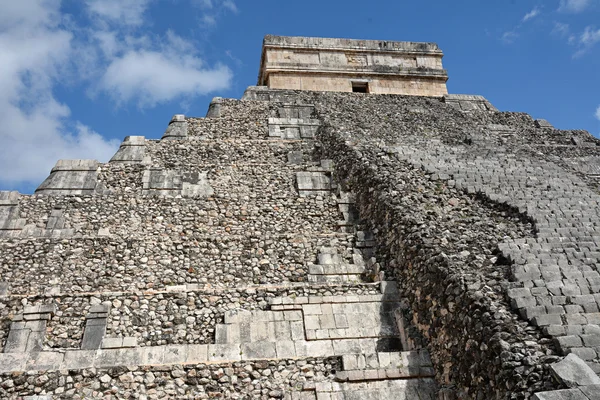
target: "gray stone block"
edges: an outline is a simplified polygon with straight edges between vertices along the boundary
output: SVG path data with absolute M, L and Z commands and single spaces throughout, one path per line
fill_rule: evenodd
M 28 329 L 13 329 L 11 326 L 5 345 L 4 349 L 4 353 L 24 353 L 27 348 L 27 344 L 31 331 Z
M 64 353 L 54 352 L 36 352 L 30 356 L 26 364 L 26 369 L 31 371 L 32 370 L 42 371 L 53 370 L 59 370 L 63 364 L 64 357 Z
M 97 173 L 99 165 L 98 160 L 59 160 L 54 167 L 46 180 L 36 189 L 35 193 L 53 195 L 72 195 L 95 194 L 97 187 Z
M 188 345 L 166 345 L 164 352 L 164 357 L 163 362 L 166 364 L 181 364 L 185 363 L 188 356 Z
M 208 109 L 206 114 L 206 118 L 216 118 L 221 117 L 221 112 L 223 100 L 223 98 L 219 97 L 214 97 L 211 102 Z
M 580 386 L 591 385 L 596 385 L 600 384 L 600 379 L 583 360 L 574 354 L 569 354 L 562 361 L 552 364 L 550 367 L 553 374 L 556 378 L 567 387 L 571 388 Z
M 579 387 L 579 390 L 590 400 L 600 400 L 600 385 L 587 385 L 589 386 L 585 386 Z
M 533 395 L 533 400 L 590 400 L 578 389 L 568 389 L 566 390 L 558 390 L 549 392 L 545 392 L 537 393 Z
M 180 195 L 187 198 L 205 198 L 213 195 L 214 191 L 208 182 L 207 172 L 184 172 L 171 170 L 155 169 L 149 169 L 144 172 L 143 181 L 143 194 L 147 195 L 162 196 L 169 196 L 174 197 Z
M 186 139 L 188 135 L 188 124 L 183 114 L 175 114 L 171 120 L 161 140 L 179 140 Z
M 275 342 L 257 341 L 257 342 L 247 343 L 241 344 L 241 352 L 242 360 L 261 359 L 273 359 L 277 358 Z
M 88 319 L 85 326 L 84 333 L 81 346 L 81 349 L 87 350 L 98 349 L 100 348 L 105 334 L 106 326 L 106 319 L 103 318 L 99 319 Z
M 64 356 L 63 363 L 61 369 L 74 369 L 72 370 L 89 368 L 93 366 L 94 361 L 96 354 L 96 350 L 77 350 L 73 351 L 67 351 Z
M 554 128 L 552 124 L 550 124 L 547 120 L 543 119 L 537 119 L 534 121 L 536 128 Z
M 6 372 L 23 371 L 25 370 L 27 355 L 23 353 L 8 353 L 0 353 L 0 372 L 2 373 Z
M 288 163 L 294 165 L 302 165 L 304 162 L 303 156 L 303 152 L 301 151 L 292 151 L 290 152 L 289 152 L 287 157 L 288 159 Z
M 186 363 L 202 363 L 208 361 L 208 345 L 202 344 L 188 344 Z
M 127 136 L 121 144 L 119 149 L 111 159 L 109 163 L 117 163 L 134 164 L 143 162 L 146 154 L 145 137 L 143 136 Z

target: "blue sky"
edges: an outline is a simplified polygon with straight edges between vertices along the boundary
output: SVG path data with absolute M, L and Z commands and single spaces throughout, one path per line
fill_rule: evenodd
M 204 116 L 212 96 L 239 98 L 247 86 L 256 84 L 262 39 L 265 34 L 437 42 L 445 54 L 443 62 L 449 74 L 449 93 L 482 94 L 502 111 L 524 111 L 564 129 L 586 129 L 598 137 L 600 130 L 600 0 L 530 0 L 382 1 L 182 0 L 7 0 L 0 3 L 0 189 L 31 193 L 59 158 L 94 158 L 106 163 L 126 135 L 143 135 L 149 138 L 160 138 L 173 114 Z

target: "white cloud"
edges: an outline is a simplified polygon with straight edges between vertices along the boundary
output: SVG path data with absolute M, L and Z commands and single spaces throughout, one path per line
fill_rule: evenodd
M 570 29 L 569 25 L 564 23 L 556 22 L 555 21 L 552 33 L 558 35 L 562 37 L 565 37 L 569 35 Z
M 216 26 L 217 20 L 216 22 L 216 17 L 213 15 L 204 14 L 200 20 L 201 21 L 203 26 L 206 27 L 211 27 Z
M 595 116 L 599 121 L 600 119 L 600 105 L 599 105 L 596 110 L 595 112 Z
M 127 25 L 133 25 L 135 26 L 143 24 L 143 16 L 149 4 L 150 0 L 84 0 L 90 13 L 107 21 Z
M 199 19 L 201 25 L 205 28 L 214 28 L 217 24 L 218 18 L 227 12 L 231 12 L 237 14 L 239 10 L 234 0 L 192 0 L 192 4 L 198 7 L 205 12 Z
M 540 9 L 537 7 L 536 7 L 533 9 L 523 17 L 522 22 L 525 22 L 533 18 L 534 18 L 540 14 Z
M 54 98 L 52 91 L 57 82 L 68 68 L 72 55 L 72 33 L 59 27 L 61 20 L 59 0 L 23 0 L 3 4 L 0 19 L 0 52 L 2 59 L 0 66 L 0 148 L 0 180 L 1 184 L 38 183 L 46 177 L 58 158 L 93 158 L 105 161 L 117 150 L 118 143 L 107 141 L 81 123 L 69 121 L 70 109 Z
M 570 39 L 570 44 L 578 44 L 578 50 L 574 53 L 573 57 L 577 58 L 583 55 L 589 51 L 596 43 L 600 42 L 600 30 L 592 26 L 587 26 L 578 38 Z
M 162 102 L 173 100 L 179 97 L 190 97 L 207 94 L 213 91 L 227 89 L 231 83 L 232 74 L 229 68 L 223 65 L 218 65 L 212 68 L 205 66 L 202 60 L 195 55 L 193 45 L 172 32 L 168 32 L 165 39 L 158 47 L 148 48 L 129 49 L 110 63 L 100 83 L 100 89 L 105 91 L 119 103 L 134 101 L 141 107 L 150 107 Z
M 585 10 L 591 4 L 591 0 L 560 0 L 560 3 L 558 11 L 565 12 L 575 13 L 579 13 Z
M 508 44 L 513 43 L 519 36 L 519 34 L 517 32 L 513 31 L 506 31 L 502 36 L 502 41 Z
M 236 13 L 238 12 L 238 9 L 234 2 L 231 0 L 226 0 L 223 2 L 223 6 L 233 12 Z
M 592 46 L 596 44 L 598 42 L 600 42 L 600 29 L 596 29 L 596 28 L 591 26 L 587 26 L 584 30 L 580 37 L 580 43 L 585 46 Z

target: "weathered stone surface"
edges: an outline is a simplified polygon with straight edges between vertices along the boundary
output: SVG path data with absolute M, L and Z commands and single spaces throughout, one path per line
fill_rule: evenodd
M 119 163 L 134 164 L 150 161 L 145 158 L 146 150 L 145 136 L 127 136 L 121 144 L 119 149 L 111 159 L 110 163 Z
M 10 322 L 36 336 L 29 347 L 29 337 L 15 341 L 23 353 L 2 353 L 6 361 L 0 392 L 2 399 L 44 392 L 66 398 L 110 392 L 117 398 L 135 393 L 152 398 L 186 397 L 281 398 L 360 396 L 431 398 L 436 383 L 423 377 L 439 376 L 446 398 L 525 398 L 563 386 L 551 377 L 549 366 L 566 354 L 578 355 L 594 371 L 600 372 L 598 354 L 600 327 L 598 256 L 598 203 L 595 172 L 596 140 L 584 132 L 539 128 L 529 115 L 495 112 L 482 98 L 459 96 L 459 111 L 440 99 L 274 90 L 250 87 L 244 97 L 258 101 L 221 100 L 218 118 L 175 118 L 173 124 L 187 124 L 185 140 L 143 141 L 151 165 L 115 162 L 99 166 L 98 185 L 111 190 L 70 196 L 5 195 L 10 214 L 26 222 L 21 233 L 0 239 L 0 275 L 10 290 L 2 299 L 0 337 L 6 347 L 10 341 Z M 310 137 L 270 137 L 270 123 L 283 121 L 314 129 Z M 117 347 L 84 351 L 86 336 L 100 325 Z M 399 352 L 410 346 L 428 348 L 433 364 Z M 184 174 L 189 174 L 191 185 L 209 184 L 212 193 L 184 189 Z M 57 305 L 52 312 L 39 307 L 49 298 Z M 359 368 L 343 371 L 339 356 Z M 64 353 L 59 369 L 69 373 L 50 372 Z M 402 358 L 402 367 L 395 368 L 394 355 Z M 69 237 L 56 233 L 70 229 Z
M 99 164 L 97 160 L 59 160 L 53 168 L 48 178 L 36 189 L 36 193 L 49 195 L 54 194 L 58 195 L 65 194 L 74 195 L 93 194 L 98 190 L 97 185 L 97 175 Z
M 221 105 L 223 101 L 224 100 L 220 97 L 217 97 L 213 98 L 210 104 L 206 114 L 206 118 L 217 118 L 221 116 Z
M 568 354 L 563 360 L 550 366 L 555 377 L 567 387 L 574 387 L 590 385 L 600 385 L 600 377 L 597 376 L 583 360 L 574 354 Z
M 585 395 L 578 389 L 570 389 L 566 390 L 558 390 L 550 392 L 537 393 L 533 395 L 533 400 L 589 400 L 589 398 Z
M 268 34 L 264 40 L 258 85 L 265 85 L 272 89 L 288 89 L 348 92 L 357 91 L 357 84 L 361 84 L 361 90 L 371 93 L 402 94 L 433 96 L 440 96 L 447 93 L 446 87 L 447 73 L 442 67 L 442 52 L 435 43 L 394 42 L 363 40 L 273 36 Z
M 184 114 L 175 114 L 172 118 L 164 134 L 163 135 L 162 140 L 181 140 L 187 138 L 188 134 L 188 123 Z
M 457 109 L 463 111 L 499 111 L 482 96 L 476 95 L 467 95 L 451 94 L 447 94 L 443 96 L 443 101 L 448 104 Z

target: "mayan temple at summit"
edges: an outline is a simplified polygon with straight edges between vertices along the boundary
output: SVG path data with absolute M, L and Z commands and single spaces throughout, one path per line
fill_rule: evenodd
M 205 115 L 174 115 L 160 141 L 128 135 L 108 164 L 92 160 L 59 160 L 33 195 L 0 191 L 0 399 L 140 399 L 437 400 L 477 399 L 600 400 L 600 141 L 583 130 L 563 131 L 523 113 L 500 111 L 478 94 L 448 94 L 442 50 L 434 43 L 265 36 L 256 86 L 249 86 L 241 100 L 215 97 Z

